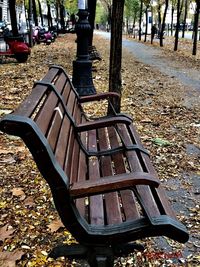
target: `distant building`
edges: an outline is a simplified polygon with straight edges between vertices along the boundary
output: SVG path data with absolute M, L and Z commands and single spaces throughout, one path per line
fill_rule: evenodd
M 6 0 L 0 0 L 0 21 L 8 21 L 9 17 L 8 16 L 8 1 Z

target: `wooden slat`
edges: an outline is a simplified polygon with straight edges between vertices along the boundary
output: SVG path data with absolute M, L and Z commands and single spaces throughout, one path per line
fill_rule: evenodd
M 48 82 L 53 82 L 54 80 L 57 76 L 59 72 L 59 69 L 55 68 L 53 68 L 49 69 L 49 70 L 45 75 L 42 80 Z
M 61 124 L 62 122 L 62 118 L 58 110 L 54 112 L 56 113 L 55 114 L 51 124 L 51 126 L 48 132 L 47 139 L 53 151 L 54 151 L 59 136 Z
M 65 116 L 63 120 L 57 144 L 55 151 L 55 155 L 57 160 L 63 169 L 64 169 L 64 165 L 66 156 L 66 151 L 68 148 L 69 137 L 70 129 L 70 124 L 68 118 Z
M 107 176 L 92 180 L 92 179 L 81 182 L 74 183 L 71 188 L 71 194 L 73 197 L 80 196 L 95 195 L 106 192 L 111 192 L 113 191 L 125 189 L 133 187 L 134 185 L 143 184 L 150 184 L 155 185 L 154 178 L 154 177 L 149 174 L 134 172 L 136 173 L 123 173 L 123 174 Z M 92 157 L 93 163 L 95 162 L 96 163 Z
M 35 120 L 36 122 L 39 126 L 44 134 L 46 134 L 47 128 L 48 130 L 49 123 L 52 117 L 54 110 L 55 109 L 58 102 L 58 99 L 56 95 L 53 91 L 52 92 L 50 87 L 49 92 L 49 94 L 46 100 L 41 108 L 39 113 Z M 66 80 L 66 78 L 63 73 L 62 73 L 56 81 L 55 84 L 56 87 L 58 92 L 61 93 L 65 84 Z
M 137 187 L 136 185 L 136 189 L 139 196 L 143 201 L 144 207 L 143 205 L 143 209 L 148 213 L 148 215 L 152 217 L 161 215 L 160 214 L 160 212 L 157 206 L 157 204 L 149 186 L 138 185 Z M 138 165 L 136 169 L 134 168 L 136 167 L 135 160 L 134 161 L 135 155 L 136 155 L 134 151 L 129 151 L 128 153 L 127 151 L 127 156 L 129 159 L 130 166 L 133 172 L 134 171 L 143 171 L 143 169 L 141 165 Z M 126 145 L 130 145 L 133 143 L 132 142 L 125 126 L 123 125 L 122 124 L 119 128 L 119 132 L 120 131 L 124 141 Z M 132 131 L 135 137 L 136 135 L 135 140 L 136 144 L 141 145 L 141 144 L 137 135 L 137 133 L 135 134 L 136 133 Z M 132 157 L 129 156 L 132 155 Z
M 103 196 L 101 195 L 95 195 L 97 196 L 92 196 L 89 198 L 90 218 L 90 222 L 91 224 L 100 225 L 104 225 L 104 213 L 103 200 Z M 88 164 L 89 172 L 89 177 L 91 181 L 98 181 L 99 178 L 100 180 L 99 164 L 98 159 L 95 157 L 90 157 L 89 160 Z M 93 130 L 88 132 L 88 150 L 98 151 L 97 150 L 97 139 L 96 130 Z
M 77 182 L 82 182 L 86 180 L 87 166 L 86 157 L 83 151 L 80 149 L 79 163 L 78 170 L 77 178 Z M 80 198 L 76 200 L 76 206 L 79 211 L 79 212 L 88 222 L 88 213 L 86 213 L 86 205 L 85 200 L 84 198 Z M 81 137 L 80 137 L 82 142 L 85 147 L 87 147 L 87 143 L 86 140 L 87 136 L 86 132 L 82 133 L 81 132 Z
M 44 134 L 45 136 L 48 129 L 51 119 L 58 101 L 56 95 L 52 92 L 51 92 L 46 99 L 46 100 L 40 110 L 37 116 L 36 115 L 35 121 L 38 125 Z
M 122 219 L 120 207 L 120 202 L 118 196 L 118 192 L 114 192 L 112 193 L 106 193 L 105 196 L 105 200 L 106 218 L 107 224 L 114 224 L 121 223 Z M 112 164 L 111 157 L 109 156 L 102 156 L 100 160 L 101 164 L 101 168 L 102 176 L 108 176 L 113 175 Z M 100 149 L 101 150 L 105 150 L 109 148 L 109 145 L 107 140 L 107 136 L 105 131 L 105 127 L 98 130 L 99 145 Z
M 77 182 L 81 182 L 86 180 L 87 168 L 87 162 L 85 153 L 80 148 L 79 162 L 77 178 Z M 80 215 L 81 215 L 87 220 L 85 221 L 89 221 L 88 214 L 86 207 L 86 205 L 85 198 L 80 198 L 76 200 L 76 206 L 79 211 Z M 80 138 L 83 145 L 87 148 L 87 134 L 88 133 L 84 132 L 80 134 Z M 85 117 L 84 119 L 81 115 L 80 117 L 80 123 L 85 122 Z M 88 208 L 88 205 L 87 206 Z
M 72 159 L 70 175 L 70 180 L 72 184 L 76 182 L 77 182 L 78 169 L 79 165 L 79 158 L 80 150 L 80 146 L 77 140 L 78 139 L 75 139 L 72 154 Z M 76 107 L 75 103 L 74 102 L 74 107 L 73 116 L 79 123 L 80 121 L 80 114 Z
M 14 114 L 16 115 L 20 115 L 28 117 L 32 117 L 31 116 L 35 110 L 37 106 L 40 102 L 45 92 L 47 87 L 42 85 L 36 85 L 33 89 L 31 93 L 23 102 L 15 111 Z
M 161 213 L 164 214 L 171 216 L 172 218 L 176 218 L 176 216 L 174 210 L 172 209 L 165 192 L 162 187 L 163 186 L 159 186 L 159 188 L 157 188 L 153 189 L 155 193 L 155 197 L 157 193 L 157 200 L 158 198 L 157 205 Z M 150 160 L 149 156 L 143 153 L 142 157 L 145 164 L 148 172 L 153 174 L 154 175 L 158 178 L 158 176 Z M 136 131 L 132 125 L 131 130 L 132 134 L 133 134 L 137 137 L 138 143 L 138 144 L 142 146 L 142 144 L 138 135 L 136 132 Z M 160 202 L 159 200 L 160 198 Z
M 61 93 L 63 92 L 67 79 L 66 81 L 66 75 L 65 77 L 64 73 L 61 73 L 60 75 L 55 82 L 55 86 L 58 92 Z
M 134 219 L 138 219 L 140 216 L 139 212 L 137 207 L 136 200 L 132 191 L 130 190 L 122 190 L 124 191 L 120 191 L 123 208 L 125 219 L 126 220 Z M 112 156 L 115 165 L 116 173 L 117 174 L 126 173 L 126 168 L 125 164 L 129 163 L 128 162 L 126 163 L 124 162 L 123 155 L 122 153 L 117 153 Z M 110 127 L 108 130 L 110 139 L 111 147 L 114 148 L 118 147 L 119 146 L 119 142 L 117 138 L 117 133 L 116 135 L 115 129 Z

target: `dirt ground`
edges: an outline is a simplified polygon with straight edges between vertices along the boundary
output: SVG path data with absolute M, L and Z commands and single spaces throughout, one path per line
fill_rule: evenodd
M 139 241 L 145 245 L 145 251 L 133 253 L 128 258 L 117 258 L 114 266 L 200 266 L 200 255 L 199 251 L 200 245 L 200 205 L 199 201 L 200 187 L 200 166 L 199 162 L 200 156 L 200 92 L 192 88 L 186 87 L 172 77 L 168 77 L 148 65 L 144 65 L 134 58 L 128 51 L 124 49 L 123 54 L 122 77 L 123 82 L 122 111 L 132 116 L 144 145 L 150 152 L 153 163 L 166 190 L 172 205 L 177 213 L 177 217 L 186 225 L 190 234 L 190 240 L 185 244 L 179 244 L 167 238 L 149 238 Z M 49 188 L 38 172 L 31 156 L 20 139 L 12 136 L 6 136 L 0 132 L 0 206 L 1 210 L 0 219 L 0 262 L 2 267 L 19 266 L 83 266 L 83 262 L 69 261 L 61 258 L 55 261 L 47 258 L 49 250 L 59 242 L 63 242 L 69 244 L 74 241 L 73 237 L 63 228 L 53 204 Z M 12 59 L 3 60 L 0 66 L 0 116 L 10 112 L 29 94 L 34 82 L 42 78 L 51 64 L 62 65 L 71 76 L 72 72 L 72 62 L 76 53 L 75 35 L 62 35 L 50 46 L 41 45 L 35 46 L 27 63 L 18 64 Z M 99 62 L 94 62 L 93 67 L 94 83 L 97 91 L 108 91 L 109 42 L 96 36 L 94 42 L 103 59 Z M 172 58 L 177 67 L 184 61 L 188 68 L 192 66 L 200 70 L 199 57 L 191 57 L 189 52 L 181 51 L 174 54 L 168 44 L 166 48 L 162 48 L 165 55 Z M 102 107 L 94 107 L 93 113 L 98 115 Z

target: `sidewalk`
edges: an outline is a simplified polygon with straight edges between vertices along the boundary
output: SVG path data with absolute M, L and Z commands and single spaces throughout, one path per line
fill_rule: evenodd
M 196 68 L 187 68 L 184 63 L 181 65 L 174 64 L 174 61 L 166 57 L 163 50 L 158 47 L 157 48 L 146 44 L 142 42 L 139 42 L 133 39 L 129 39 L 123 38 L 123 48 L 125 48 L 129 50 L 139 62 L 141 62 L 155 68 L 159 71 L 171 77 L 174 77 L 178 79 L 183 85 L 191 87 L 200 91 L 200 71 L 195 69 Z M 110 37 L 110 33 L 99 31 L 95 31 L 95 34 L 102 36 L 104 38 L 109 39 Z
M 133 253 L 129 258 L 121 258 L 116 260 L 116 266 L 135 266 L 139 267 L 148 266 L 164 266 L 168 267 L 177 266 L 199 267 L 200 227 L 199 223 L 200 215 L 199 202 L 200 184 L 200 167 L 199 163 L 200 151 L 200 141 L 199 137 L 200 123 L 199 90 L 183 86 L 179 80 L 161 73 L 158 68 L 141 63 L 124 48 L 123 54 L 122 77 L 123 88 L 122 101 L 122 112 L 127 113 L 132 117 L 145 148 L 149 150 L 153 164 L 157 171 L 161 182 L 164 187 L 172 205 L 181 221 L 187 226 L 190 233 L 190 240 L 184 245 L 173 242 L 166 238 L 148 238 L 140 242 L 145 244 L 146 254 Z M 51 194 L 44 180 L 40 177 L 31 157 L 20 140 L 9 137 L 0 132 L 0 189 L 1 200 L 0 205 L 1 211 L 0 228 L 7 224 L 10 228 L 6 237 L 0 246 L 2 256 L 9 251 L 13 253 L 20 251 L 23 255 L 17 266 L 49 266 L 53 267 L 84 266 L 81 262 L 76 264 L 61 258 L 56 261 L 47 258 L 47 252 L 51 250 L 54 245 L 62 242 L 69 243 L 75 242 L 62 226 L 57 230 L 51 230 L 51 222 L 59 226 L 58 216 L 51 199 Z M 49 46 L 43 45 L 34 46 L 27 62 L 19 65 L 14 59 L 9 59 L 0 65 L 0 116 L 15 109 L 18 105 L 32 89 L 34 82 L 44 77 L 50 65 L 55 64 L 63 66 L 68 74 L 72 74 L 72 63 L 76 54 L 76 35 L 66 34 L 58 37 L 56 41 Z M 108 90 L 109 56 L 109 41 L 95 35 L 94 42 L 103 59 L 93 64 L 93 76 L 95 85 L 98 92 Z M 22 189 L 23 195 L 17 196 L 13 195 L 14 189 Z M 94 116 L 102 111 L 94 105 L 92 109 Z M 150 46 L 144 46 L 144 50 L 150 50 Z

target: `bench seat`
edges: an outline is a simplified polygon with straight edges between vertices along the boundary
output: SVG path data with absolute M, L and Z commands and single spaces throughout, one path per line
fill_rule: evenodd
M 170 205 L 164 190 L 161 185 L 150 159 L 148 151 L 142 146 L 140 139 L 130 118 L 120 114 L 89 121 L 82 107 L 83 102 L 107 98 L 118 97 L 113 93 L 80 98 L 77 94 L 66 73 L 61 67 L 52 66 L 43 79 L 35 84 L 31 93 L 14 112 L 1 119 L 0 124 L 0 130 L 8 134 L 20 136 L 28 147 L 34 158 L 39 170 L 50 186 L 56 207 L 63 223 L 80 244 L 89 247 L 96 247 L 113 248 L 117 245 L 152 236 L 166 236 L 176 241 L 183 243 L 188 240 L 188 234 L 184 225 L 178 221 L 175 214 Z

